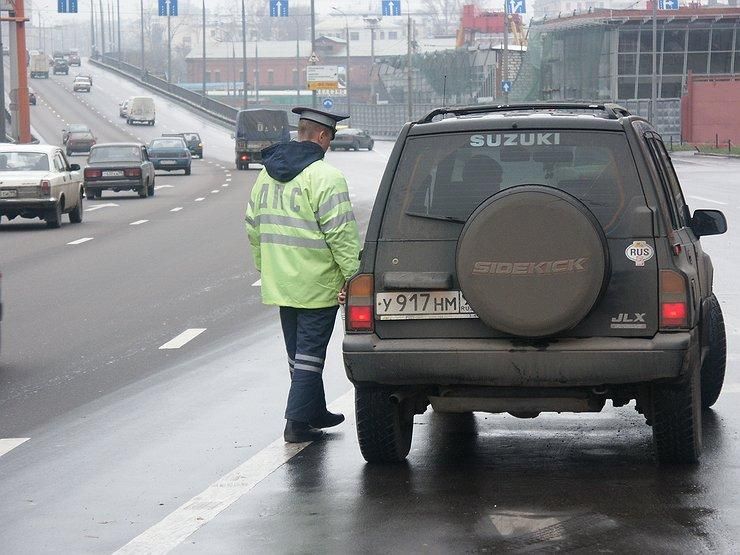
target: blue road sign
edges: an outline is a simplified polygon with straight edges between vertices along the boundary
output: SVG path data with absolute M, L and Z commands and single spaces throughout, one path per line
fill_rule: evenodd
M 526 14 L 526 0 L 505 0 L 506 13 L 511 14 Z
M 659 0 L 659 9 L 664 10 L 677 10 L 679 9 L 678 0 Z
M 58 13 L 67 13 L 67 0 L 58 0 Z
M 77 4 L 77 0 L 57 0 L 58 9 L 58 13 L 78 13 Z
M 270 0 L 270 17 L 288 17 L 289 13 L 289 5 L 288 0 Z
M 78 0 L 68 0 L 68 12 L 71 13 L 78 13 Z
M 401 16 L 401 0 L 382 0 L 382 16 Z
M 333 100 L 330 98 L 325 98 L 322 102 L 323 107 L 328 110 L 331 110 L 334 104 Z
M 178 0 L 158 0 L 158 16 L 166 16 L 168 15 L 173 16 L 178 16 Z M 169 6 L 169 12 L 167 11 Z
M 504 93 L 508 93 L 511 91 L 512 87 L 512 82 L 509 80 L 502 80 L 501 83 L 501 88 Z

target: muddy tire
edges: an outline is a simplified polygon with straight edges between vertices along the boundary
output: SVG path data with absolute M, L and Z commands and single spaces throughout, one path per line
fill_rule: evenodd
M 372 463 L 379 463 L 400 462 L 405 459 L 410 449 L 413 431 L 413 413 L 407 411 L 401 402 L 397 402 L 391 395 L 391 391 L 383 388 L 355 388 L 355 403 L 358 439 L 361 452 L 366 461 Z
M 692 373 L 691 378 L 679 385 L 654 385 L 652 393 L 652 414 L 653 438 L 658 460 L 662 464 L 689 464 L 698 462 L 702 447 L 701 416 L 701 377 L 699 368 Z
M 71 223 L 81 223 L 83 220 L 83 194 L 81 190 L 79 197 L 78 202 L 76 206 L 69 214 L 69 219 Z
M 49 210 L 45 216 L 46 224 L 47 228 L 57 228 L 61 227 L 62 219 L 62 211 L 61 202 L 57 202 L 54 207 Z
M 708 300 L 710 304 L 708 315 L 708 327 L 709 350 L 701 369 L 701 404 L 703 409 L 709 408 L 717 401 L 722 389 L 725 375 L 726 357 L 726 336 L 722 310 L 716 297 L 713 293 Z

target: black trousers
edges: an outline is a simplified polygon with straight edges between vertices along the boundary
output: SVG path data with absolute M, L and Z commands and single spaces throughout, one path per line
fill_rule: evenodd
M 288 358 L 291 377 L 291 384 L 284 418 L 307 423 L 323 415 L 326 410 L 326 402 L 322 375 L 327 348 L 335 323 L 338 306 L 315 309 L 301 309 L 289 307 L 280 307 L 280 317 Z

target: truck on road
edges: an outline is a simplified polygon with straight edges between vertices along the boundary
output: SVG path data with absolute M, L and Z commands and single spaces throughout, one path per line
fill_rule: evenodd
M 29 64 L 30 76 L 32 78 L 49 78 L 49 61 L 47 55 L 43 53 L 35 53 L 30 56 Z

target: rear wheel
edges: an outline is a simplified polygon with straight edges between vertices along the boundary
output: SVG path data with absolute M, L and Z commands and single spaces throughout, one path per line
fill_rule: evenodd
M 653 429 L 653 438 L 659 462 L 665 464 L 684 464 L 697 462 L 700 456 L 702 443 L 701 424 L 701 383 L 700 371 L 697 367 L 692 373 L 692 377 L 683 383 L 676 385 L 654 385 L 652 392 L 652 406 L 651 417 Z
M 707 326 L 709 326 L 708 334 L 709 350 L 701 369 L 701 404 L 704 409 L 711 407 L 717 400 L 721 392 L 725 376 L 726 356 L 726 336 L 722 310 L 716 297 L 713 293 L 708 300 L 710 304 Z
M 408 411 L 405 403 L 395 399 L 390 390 L 383 388 L 356 388 L 355 393 L 356 417 L 358 439 L 362 455 L 367 462 L 399 462 L 404 460 L 410 449 L 413 431 L 413 412 Z
M 140 198 L 147 198 L 148 194 L 148 187 L 145 185 L 138 190 L 138 194 Z
M 83 194 L 80 190 L 78 202 L 76 206 L 69 214 L 69 219 L 71 223 L 81 223 L 83 219 Z
M 359 145 L 359 141 L 358 143 L 357 141 L 353 143 L 352 148 L 355 151 L 359 151 L 360 146 Z
M 47 213 L 45 218 L 47 227 L 52 228 L 58 228 L 61 226 L 62 214 L 62 209 L 61 202 L 57 202 Z
M 186 176 L 187 175 L 191 175 L 191 168 L 189 167 L 184 170 Z
M 371 140 L 368 145 L 368 147 L 367 147 L 369 151 L 372 151 L 374 147 L 374 141 Z
M 149 183 L 148 184 L 148 193 L 151 198 L 152 195 L 153 197 L 155 193 L 154 184 L 154 180 L 153 180 Z

